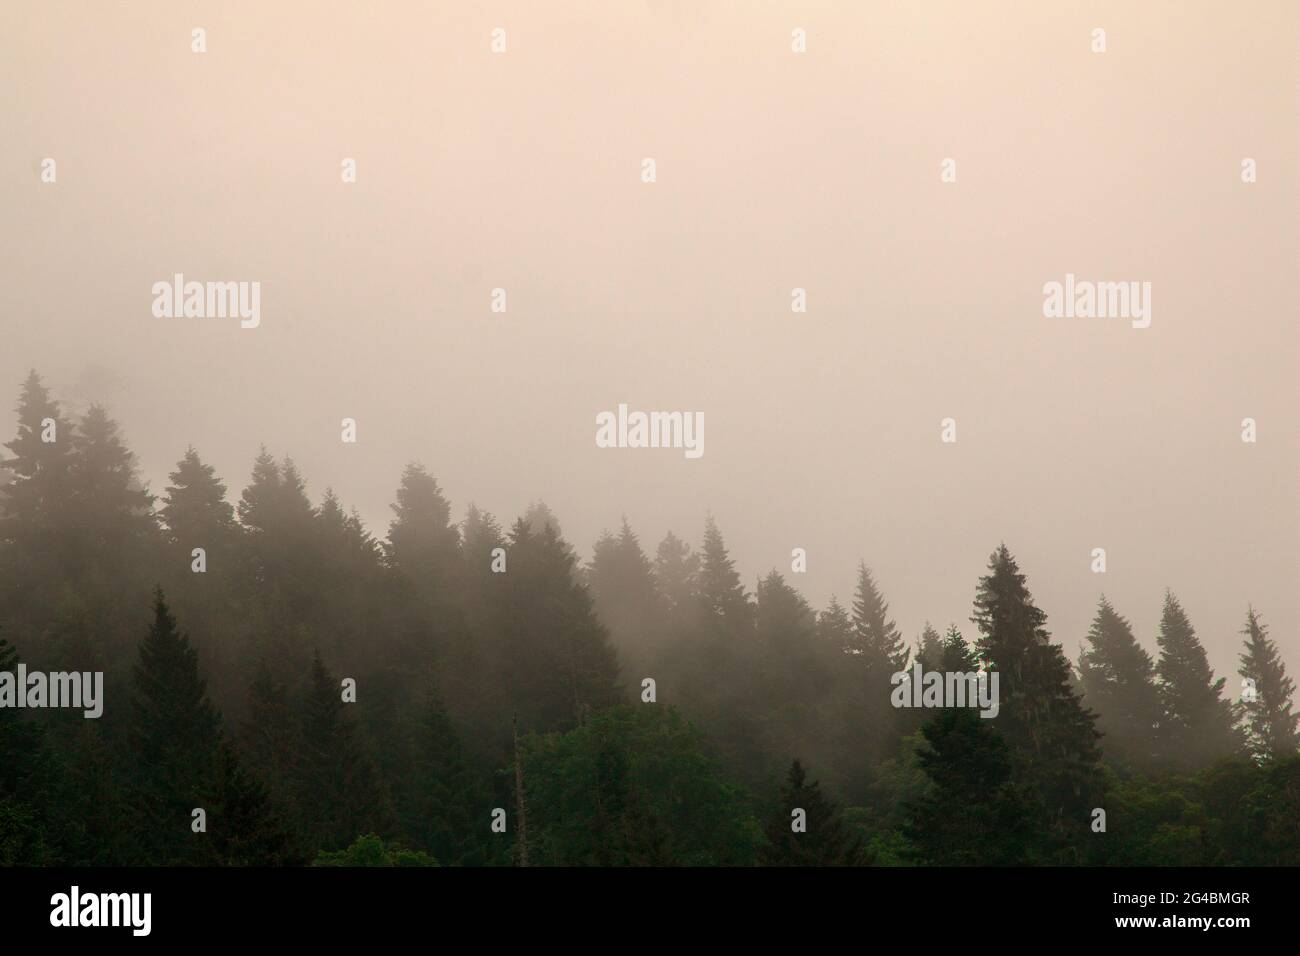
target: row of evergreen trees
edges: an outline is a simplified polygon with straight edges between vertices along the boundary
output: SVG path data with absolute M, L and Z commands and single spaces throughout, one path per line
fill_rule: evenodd
M 1296 752 L 1298 714 L 1291 713 L 1294 682 L 1287 676 L 1277 648 L 1255 610 L 1248 609 L 1239 672 L 1243 680 L 1243 696 L 1237 704 L 1223 696 L 1226 678 L 1215 678 L 1204 649 L 1176 596 L 1166 593 L 1158 638 L 1158 663 L 1137 643 L 1129 623 L 1102 597 L 1077 667 L 1086 702 L 1098 713 L 1098 729 L 1107 737 L 1106 752 L 1118 766 L 1149 772 L 1160 768 L 1193 769 L 1246 749 L 1259 761 Z
M 649 557 L 629 525 L 600 538 L 583 566 L 546 505 L 535 504 L 507 530 L 473 505 L 458 525 L 434 478 L 418 464 L 402 474 L 386 539 L 378 542 L 329 490 L 315 506 L 293 461 L 260 453 L 238 502 L 191 447 L 158 500 L 143 486 L 115 422 L 97 405 L 73 423 L 33 372 L 21 389 L 18 432 L 0 469 L 0 627 L 0 668 L 12 667 L 16 647 L 33 670 L 105 670 L 105 718 L 86 722 L 80 714 L 0 711 L 0 862 L 137 863 L 406 861 L 622 864 L 787 863 L 1286 862 L 1300 856 L 1294 833 L 1262 851 L 1240 845 L 1242 832 L 1287 832 L 1277 815 L 1298 811 L 1294 687 L 1258 614 L 1249 611 L 1240 674 L 1254 682 L 1254 696 L 1231 702 L 1176 598 L 1167 594 L 1155 662 L 1103 597 L 1076 672 L 1051 636 L 1010 551 L 999 546 L 977 588 L 972 644 L 954 626 L 942 637 L 928 625 L 912 652 L 868 568 L 860 566 L 854 602 L 817 611 L 774 570 L 748 594 L 712 519 L 697 552 L 671 532 Z M 891 678 L 915 653 L 928 670 L 998 669 L 1002 710 L 994 721 L 968 711 L 898 710 L 890 705 Z M 489 826 L 494 808 L 510 811 L 505 834 Z M 1108 837 L 1095 831 L 1095 809 L 1110 809 Z M 193 832 L 193 809 L 206 810 L 208 834 Z M 355 704 L 339 693 L 342 677 L 355 682 Z M 794 809 L 806 812 L 806 830 L 791 829 Z

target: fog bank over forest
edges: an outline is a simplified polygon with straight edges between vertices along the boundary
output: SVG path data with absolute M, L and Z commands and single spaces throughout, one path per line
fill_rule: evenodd
M 1297 370 L 1294 315 L 1296 262 L 1296 127 L 1270 118 L 1296 115 L 1294 7 L 1265 4 L 1257 21 L 1169 3 L 1075 11 L 1019 4 L 1013 19 L 958 2 L 834 10 L 666 2 L 452 10 L 234 5 L 196 11 L 152 1 L 88 13 L 72 2 L 11 11 L 0 34 L 0 109 L 8 133 L 0 165 L 0 256 L 8 265 L 0 311 L 0 434 L 13 435 L 18 384 L 34 366 L 72 410 L 105 401 L 155 494 L 191 442 L 239 497 L 260 445 L 296 460 L 315 503 L 329 486 L 382 538 L 403 465 L 418 458 L 436 475 L 459 520 L 471 500 L 507 522 L 541 498 L 582 556 L 625 515 L 649 548 L 670 529 L 696 546 L 711 511 L 749 588 L 775 567 L 819 609 L 851 598 L 859 559 L 871 566 L 909 643 L 925 624 L 969 626 L 973 584 L 1000 540 L 1015 551 L 1051 630 L 1073 660 L 1103 591 L 1152 653 L 1165 587 L 1178 593 L 1218 672 L 1234 689 L 1241 623 L 1253 604 L 1298 673 Z M 1153 323 L 1043 317 L 1042 286 L 1067 275 L 1152 283 Z M 261 282 L 261 324 L 152 316 L 150 286 L 179 272 L 195 279 Z M 703 413 L 707 453 L 595 447 L 595 416 L 619 405 Z M 1104 57 L 1087 48 L 1099 15 L 1112 41 Z M 1243 155 L 1259 161 L 1259 182 L 1243 187 L 1237 172 Z M 508 29 L 509 52 L 495 57 L 487 47 L 498 24 Z M 207 53 L 189 51 L 196 16 L 208 32 Z M 790 54 L 791 26 L 807 30 L 808 55 Z M 41 158 L 58 160 L 57 185 L 40 183 Z M 808 573 L 790 574 L 791 548 L 807 549 Z M 357 419 L 358 444 L 339 442 L 342 418 Z M 488 310 L 493 288 L 509 291 L 504 315 Z M 807 289 L 808 312 L 791 313 L 791 289 Z M 1259 422 L 1255 445 L 1239 440 L 1243 417 Z M 940 421 L 956 419 L 957 443 L 940 443 Z M 1107 573 L 1090 572 L 1094 547 L 1107 549 Z M 957 182 L 940 183 L 943 158 L 957 160 Z M 340 182 L 340 162 L 356 159 L 356 183 Z M 640 181 L 644 158 L 656 159 L 657 181 Z

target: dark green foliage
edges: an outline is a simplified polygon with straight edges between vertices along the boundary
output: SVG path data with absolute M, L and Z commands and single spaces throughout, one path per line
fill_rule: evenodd
M 950 625 L 940 645 L 938 669 L 947 672 L 959 672 L 966 673 L 977 670 L 980 662 L 977 654 L 964 638 L 955 625 Z
M 412 766 L 402 791 L 403 829 L 407 841 L 426 850 L 446 865 L 483 865 L 491 860 L 494 849 L 484 822 L 490 805 L 490 789 L 463 749 L 456 730 L 440 701 L 430 694 L 419 717 L 413 749 Z
M 1094 834 L 1091 841 L 1099 863 L 1118 866 L 1196 866 L 1206 864 L 1207 843 L 1211 821 L 1201 800 L 1201 791 L 1195 779 L 1170 776 L 1154 780 L 1149 777 L 1137 776 L 1116 780 L 1104 803 L 1106 814 L 1106 832 Z
M 808 783 L 804 768 L 796 758 L 791 765 L 775 811 L 767 827 L 768 844 L 761 855 L 762 863 L 771 866 L 842 866 L 865 865 L 868 861 L 860 840 L 845 823 L 838 807 L 823 794 L 817 782 Z
M 271 796 L 286 806 L 292 799 L 291 780 L 295 772 L 299 749 L 299 728 L 294 705 L 287 683 L 278 677 L 262 661 L 250 687 L 247 715 L 239 734 L 241 751 L 247 764 L 267 786 Z
M 197 807 L 210 811 L 215 801 L 220 718 L 207 699 L 205 685 L 198 672 L 197 654 L 171 614 L 160 591 L 155 595 L 153 627 L 140 646 L 134 681 L 134 709 L 130 740 L 135 761 L 131 778 L 132 809 L 137 819 L 138 861 L 172 865 L 210 862 L 211 842 L 204 834 L 191 832 L 191 811 Z
M 273 806 L 267 790 L 242 767 L 238 756 L 232 747 L 223 744 L 218 753 L 215 806 L 209 816 L 209 830 L 216 859 L 223 865 L 240 866 L 264 866 L 292 864 L 301 862 L 286 828 Z
M 974 710 L 950 709 L 942 711 L 921 730 L 927 746 L 917 750 L 920 767 L 934 786 L 914 804 L 904 834 L 913 847 L 912 855 L 918 863 L 957 866 L 988 866 L 1025 865 L 1039 862 L 1036 849 L 1047 842 L 1039 802 L 1013 777 L 1013 756 L 1000 734 Z
M 299 827 L 309 851 L 346 847 L 357 833 L 390 833 L 394 825 L 386 791 L 345 707 L 340 681 L 328 671 L 318 652 L 313 658 L 309 680 L 301 705 L 301 725 L 298 756 L 293 767 L 292 791 L 296 803 Z
M 11 707 L 0 708 L 0 798 L 18 797 L 29 793 L 32 786 L 36 762 L 34 756 L 41 746 L 40 728 L 29 719 L 27 712 Z M 19 661 L 18 652 L 4 638 L 0 636 L 0 671 L 16 672 Z
M 45 800 L 49 798 L 45 743 L 41 728 L 22 711 L 10 708 L 0 709 L 0 866 L 40 865 L 51 861 L 53 849 L 46 844 L 54 835 L 47 836 Z M 19 659 L 16 650 L 0 636 L 0 671 L 14 671 Z
M 527 737 L 521 740 L 527 801 L 530 858 L 533 865 L 747 865 L 755 863 L 763 835 L 742 792 L 725 781 L 703 747 L 700 735 L 670 708 L 636 703 L 606 710 L 569 732 Z
M 1259 762 L 1240 757 L 1226 758 L 1190 776 L 1135 777 L 1117 784 L 1107 799 L 1107 833 L 1094 836 L 1098 847 L 1096 862 L 1114 866 L 1300 866 L 1300 755 Z
M 1300 757 L 1294 755 L 1271 759 L 1261 768 L 1252 768 L 1251 785 L 1238 805 L 1221 806 L 1223 821 L 1216 841 L 1218 857 L 1210 862 L 1224 861 L 1239 865 L 1300 867 Z M 1210 802 L 1218 793 L 1211 780 L 1205 788 L 1208 803 L 1215 809 L 1221 808 Z
M 347 849 L 331 852 L 321 852 L 314 861 L 314 866 L 333 867 L 432 867 L 440 865 L 435 858 L 425 853 L 405 849 L 397 844 L 386 843 L 376 834 L 367 834 L 359 837 Z
M 57 843 L 59 860 L 70 866 L 120 865 L 140 861 L 140 852 L 134 841 L 135 830 L 145 822 L 131 811 L 133 762 L 124 761 L 105 738 L 105 720 L 85 720 L 74 714 L 61 730 L 58 743 L 59 762 L 51 804 L 57 811 L 56 824 L 50 827 L 50 838 Z M 188 817 L 180 825 L 188 832 Z
M 820 613 L 776 570 L 746 588 L 716 522 L 708 518 L 699 552 L 670 532 L 650 557 L 628 522 L 600 538 L 583 569 L 551 509 L 536 501 L 506 535 L 494 517 L 470 505 L 460 525 L 431 472 L 412 464 L 401 474 L 386 540 L 379 542 L 331 490 L 314 500 L 293 461 L 262 451 L 234 509 L 224 480 L 190 448 L 175 466 L 163 497 L 155 503 L 114 420 L 96 405 L 73 425 L 34 372 L 21 387 L 17 432 L 0 467 L 0 625 L 33 670 L 106 671 L 104 716 L 0 708 L 0 865 L 478 865 L 553 865 L 950 864 L 1299 865 L 1300 773 L 1292 695 L 1278 647 L 1251 611 L 1240 673 L 1256 682 L 1257 698 L 1233 708 L 1177 601 L 1167 600 L 1156 670 L 1122 617 L 1103 601 L 1075 679 L 1006 548 L 995 553 L 976 600 L 977 645 L 926 625 L 915 652 L 926 671 L 998 670 L 1001 714 L 890 707 L 891 677 L 910 657 L 878 585 L 863 565 L 851 609 L 834 600 Z M 527 799 L 528 841 L 519 840 L 517 770 Z M 807 834 L 788 830 L 793 806 L 809 811 Z M 0 640 L 0 671 L 16 668 L 15 648 Z M 1105 732 L 1103 766 L 1085 693 Z M 508 832 L 490 829 L 496 807 L 509 811 Z M 342 676 L 356 680 L 356 703 L 342 702 Z M 1106 832 L 1091 829 L 1093 807 L 1108 811 Z M 206 810 L 206 833 L 192 832 L 193 809 Z M 655 702 L 642 702 L 644 678 L 654 679 Z M 207 570 L 195 570 L 193 548 L 204 548 Z
M 1083 707 L 1071 687 L 1072 670 L 1059 645 L 1052 643 L 1046 627 L 1046 615 L 1035 605 L 1017 564 L 1004 544 L 990 556 L 989 573 L 980 579 L 973 619 L 982 634 L 976 646 L 984 664 L 999 673 L 1000 713 L 992 721 L 1012 752 L 1018 777 L 1027 783 L 1041 807 L 1059 862 L 1074 862 L 1087 829 L 1088 810 L 1098 805 L 1100 791 L 1097 764 L 1100 757 L 1093 715 Z

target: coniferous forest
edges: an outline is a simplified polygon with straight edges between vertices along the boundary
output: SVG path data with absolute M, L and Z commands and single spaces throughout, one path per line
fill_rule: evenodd
M 1139 634 L 1103 595 L 1078 660 L 1069 660 L 1010 543 L 991 541 L 986 573 L 971 583 L 971 619 L 905 636 L 891 618 L 887 585 L 862 564 L 855 593 L 816 609 L 775 569 L 748 591 L 714 521 L 646 542 L 629 522 L 594 542 L 587 562 L 542 502 L 513 519 L 445 499 L 433 468 L 415 462 L 394 478 L 391 524 L 374 530 L 291 459 L 264 448 L 244 476 L 219 475 L 202 459 L 202 435 L 181 451 L 164 490 L 146 489 L 118 425 L 103 406 L 70 418 L 34 371 L 20 387 L 17 428 L 0 463 L 0 672 L 103 672 L 102 717 L 55 707 L 0 707 L 0 865 L 405 866 L 1215 866 L 1300 864 L 1300 761 L 1294 695 L 1264 609 L 1235 594 L 1210 597 L 1241 604 L 1240 676 L 1255 693 L 1233 697 L 1238 681 L 1212 672 L 1194 623 L 1173 592 L 1149 595 L 1163 606 L 1158 634 Z M 1001 706 L 992 720 L 969 708 L 904 708 L 891 703 L 892 676 L 920 664 L 923 671 L 997 673 Z

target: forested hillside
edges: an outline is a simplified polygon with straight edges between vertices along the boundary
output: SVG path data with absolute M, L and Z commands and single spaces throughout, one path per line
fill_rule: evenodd
M 196 434 L 161 491 L 145 489 L 115 420 L 99 405 L 70 421 L 34 372 L 20 388 L 17 428 L 0 465 L 0 672 L 104 672 L 103 713 L 8 703 L 0 709 L 0 863 L 216 865 L 1161 865 L 1300 864 L 1300 764 L 1294 695 L 1266 617 L 1246 593 L 1195 596 L 1241 608 L 1241 673 L 1255 694 L 1233 697 L 1242 682 L 1212 672 L 1193 622 L 1172 592 L 1149 597 L 1164 609 L 1158 634 L 1137 634 L 1103 595 L 1079 661 L 1069 661 L 1008 545 L 992 542 L 986 574 L 971 583 L 971 619 L 905 636 L 892 621 L 885 582 L 861 565 L 856 592 L 817 611 L 777 569 L 747 591 L 714 521 L 645 543 L 629 523 L 599 539 L 584 563 L 547 506 L 537 502 L 512 521 L 445 498 L 431 469 L 415 463 L 395 478 L 390 527 L 369 530 L 325 484 L 264 449 L 246 478 L 214 474 Z M 891 677 L 919 662 L 923 671 L 998 673 L 1001 708 L 990 720 L 974 709 L 895 707 Z

